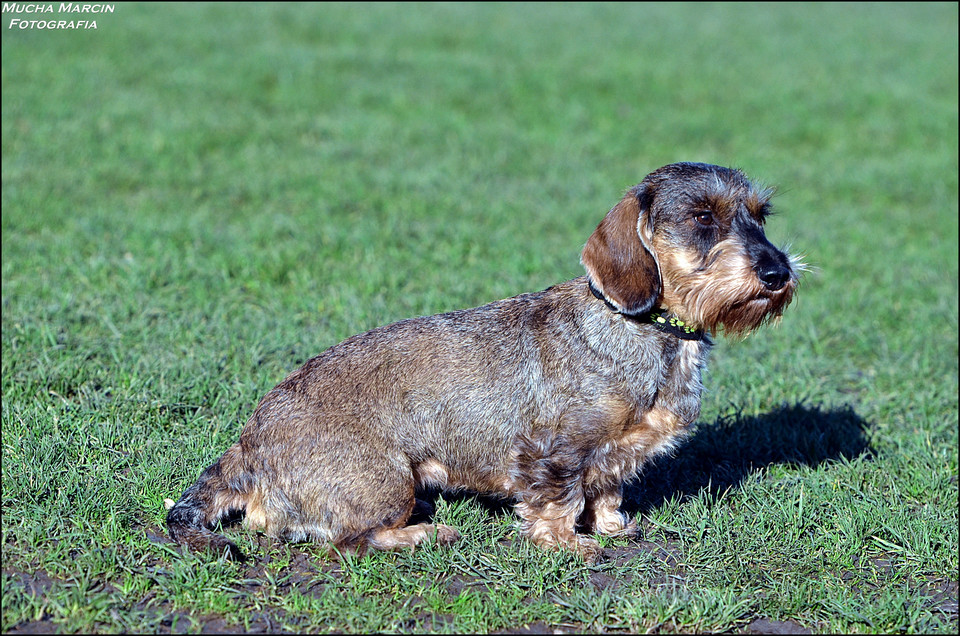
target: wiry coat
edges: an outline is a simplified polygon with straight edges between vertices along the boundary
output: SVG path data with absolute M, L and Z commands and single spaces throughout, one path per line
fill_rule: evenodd
M 651 456 L 670 449 L 699 414 L 702 369 L 710 346 L 709 339 L 682 340 L 630 315 L 650 310 L 672 289 L 661 270 L 676 267 L 665 254 L 654 254 L 657 227 L 644 239 L 643 224 L 650 221 L 656 200 L 635 187 L 605 219 L 583 252 L 588 276 L 476 308 L 397 322 L 350 338 L 310 360 L 263 397 L 235 445 L 207 470 L 167 514 L 171 537 L 195 549 L 210 547 L 241 557 L 235 545 L 210 530 L 224 516 L 242 510 L 248 527 L 293 540 L 314 539 L 343 550 L 413 546 L 429 537 L 448 543 L 459 536 L 452 527 L 427 524 L 406 526 L 421 486 L 454 488 L 505 496 L 516 500 L 524 534 L 541 545 L 570 547 L 593 559 L 600 549 L 594 540 L 575 533 L 577 521 L 598 533 L 631 532 L 636 526 L 619 511 L 621 485 Z M 772 299 L 763 313 L 751 308 L 753 326 L 783 311 L 796 280 L 788 265 L 785 284 L 771 291 L 769 283 L 745 285 L 753 296 Z M 728 170 L 696 164 L 678 164 L 692 176 Z M 704 258 L 698 277 L 707 277 L 711 265 Z M 620 299 L 618 289 L 625 289 L 633 306 Z M 701 326 L 715 330 L 722 320 Z M 739 172 L 719 172 L 730 179 Z

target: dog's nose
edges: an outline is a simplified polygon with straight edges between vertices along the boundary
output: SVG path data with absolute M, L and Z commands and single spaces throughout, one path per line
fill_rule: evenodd
M 771 291 L 776 291 L 784 287 L 790 277 L 790 270 L 782 265 L 772 263 L 760 269 L 757 272 L 758 277 L 765 287 Z

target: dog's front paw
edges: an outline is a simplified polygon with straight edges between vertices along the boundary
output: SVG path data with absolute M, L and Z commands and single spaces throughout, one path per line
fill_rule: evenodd
M 634 537 L 638 535 L 639 531 L 639 527 L 636 522 L 624 513 L 617 511 L 613 511 L 606 514 L 597 514 L 590 525 L 590 529 L 595 533 L 613 537 Z
M 574 549 L 583 559 L 586 564 L 594 564 L 604 559 L 604 551 L 599 542 L 592 538 L 580 535 L 578 535 L 576 545 Z
M 603 535 L 614 537 L 619 537 L 634 538 L 638 536 L 640 531 L 637 523 L 632 519 L 626 518 L 624 523 L 620 525 L 620 527 L 607 532 L 602 532 Z

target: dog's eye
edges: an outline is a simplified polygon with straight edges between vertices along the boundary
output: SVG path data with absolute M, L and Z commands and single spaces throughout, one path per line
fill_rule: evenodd
M 714 223 L 714 218 L 712 213 L 708 212 L 703 212 L 695 215 L 694 218 L 697 223 L 702 226 L 712 226 Z

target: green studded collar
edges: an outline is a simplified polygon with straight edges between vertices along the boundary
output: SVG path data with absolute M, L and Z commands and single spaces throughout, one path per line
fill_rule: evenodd
M 659 330 L 674 335 L 680 339 L 689 340 L 702 340 L 706 333 L 702 330 L 697 330 L 685 325 L 684 321 L 668 314 L 663 309 L 657 309 L 652 311 L 645 315 L 653 326 Z
M 630 320 L 643 324 L 649 324 L 661 331 L 675 336 L 680 339 L 687 340 L 704 340 L 706 333 L 702 330 L 694 329 L 687 325 L 681 320 L 669 314 L 666 310 L 658 308 L 642 314 L 633 314 L 620 311 L 593 285 L 592 281 L 588 281 L 590 290 L 593 295 L 604 302 L 610 310 L 621 315 Z

